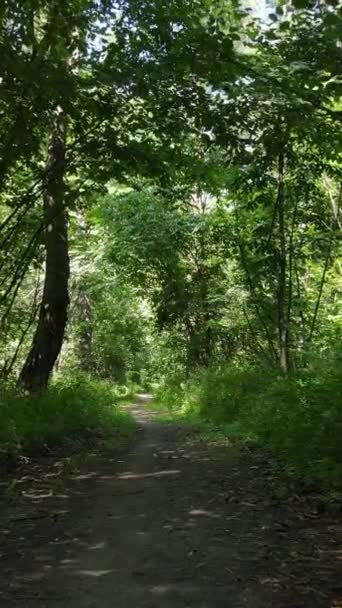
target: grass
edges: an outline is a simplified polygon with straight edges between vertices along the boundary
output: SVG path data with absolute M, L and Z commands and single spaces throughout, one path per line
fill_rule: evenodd
M 228 446 L 232 445 L 232 440 L 239 439 L 244 439 L 243 434 L 239 433 L 233 425 L 221 423 L 215 423 L 209 419 L 201 417 L 197 412 L 176 410 L 174 409 L 171 411 L 167 409 L 163 403 L 157 400 L 155 400 L 149 404 L 149 409 L 150 408 L 159 413 L 158 421 L 165 424 L 180 423 L 196 428 L 200 438 L 212 440 L 217 444 Z
M 227 365 L 199 372 L 189 380 L 185 381 L 178 377 L 169 378 L 157 392 L 156 405 L 169 412 L 172 417 L 197 424 L 204 434 L 213 437 L 239 439 L 256 443 L 267 448 L 290 474 L 307 483 L 316 483 L 322 486 L 342 488 L 342 402 L 342 361 L 337 355 L 317 361 L 304 370 L 287 379 L 274 370 Z
M 58 378 L 47 391 L 31 396 L 25 396 L 14 387 L 8 385 L 1 387 L 0 406 L 1 425 L 0 430 L 0 451 L 3 456 L 14 455 L 30 450 L 48 446 L 63 441 L 66 437 L 75 438 L 100 432 L 119 444 L 126 441 L 135 428 L 135 422 L 129 414 L 121 411 L 118 406 L 118 400 L 115 387 L 109 383 L 96 380 L 89 377 L 73 375 L 69 377 Z

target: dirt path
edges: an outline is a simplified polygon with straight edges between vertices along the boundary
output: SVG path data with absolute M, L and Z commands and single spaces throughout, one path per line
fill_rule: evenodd
M 2 541 L 0 549 L 0 605 L 9 608 L 243 608 L 319 608 L 342 608 L 342 574 L 341 527 L 336 516 L 317 513 L 298 497 L 284 502 L 270 494 L 267 467 L 256 454 L 206 444 L 198 439 L 195 432 L 183 427 L 161 424 L 153 420 L 141 403 L 131 408 L 139 423 L 139 430 L 130 450 L 120 456 L 92 454 L 77 468 L 58 478 L 58 463 L 38 464 L 19 480 L 13 497 L 10 490 L 2 507 Z

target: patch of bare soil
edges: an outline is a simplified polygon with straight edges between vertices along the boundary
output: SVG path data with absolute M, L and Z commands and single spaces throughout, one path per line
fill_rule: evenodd
M 129 451 L 120 454 L 94 451 L 85 458 L 60 459 L 42 458 L 21 468 L 13 479 L 2 483 L 0 567 L 0 605 L 7 608 L 210 608 L 342 608 L 342 525 L 339 517 L 314 508 L 307 497 L 295 495 L 282 499 L 272 493 L 268 465 L 258 454 L 240 448 L 216 446 L 198 439 L 196 430 L 182 426 L 160 424 L 145 409 L 142 401 L 131 409 L 138 421 L 139 429 Z

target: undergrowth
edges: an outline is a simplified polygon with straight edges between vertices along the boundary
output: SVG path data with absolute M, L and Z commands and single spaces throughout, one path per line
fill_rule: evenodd
M 342 487 L 342 406 L 341 402 L 342 388 L 342 358 L 337 356 L 311 364 L 305 369 L 287 379 L 275 371 L 268 369 L 227 365 L 200 371 L 185 382 L 178 376 L 168 377 L 157 393 L 156 403 L 176 416 L 199 424 L 210 434 L 232 437 L 253 441 L 270 449 L 289 473 L 309 483 L 313 482 L 328 486 Z
M 0 406 L 1 425 L 0 430 L 0 452 L 3 456 L 10 455 L 15 455 L 24 451 L 54 444 L 68 437 L 78 437 L 82 435 L 100 431 L 109 434 L 120 442 L 134 430 L 134 421 L 130 415 L 119 410 L 117 406 L 119 398 L 117 388 L 109 383 L 101 381 L 82 375 L 58 378 L 53 382 L 47 391 L 28 396 L 17 390 L 13 385 L 1 385 Z

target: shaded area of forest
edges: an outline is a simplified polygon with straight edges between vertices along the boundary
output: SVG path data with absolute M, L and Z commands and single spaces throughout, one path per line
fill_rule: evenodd
M 300 0 L 274 7 L 262 23 L 242 4 L 220 0 L 147 0 L 42 2 L 6 0 L 1 9 L 0 44 L 3 56 L 0 78 L 0 286 L 1 454 L 15 456 L 32 447 L 101 428 L 122 432 L 128 423 L 115 405 L 137 386 L 151 388 L 160 403 L 179 415 L 202 420 L 213 429 L 268 448 L 291 475 L 337 492 L 342 482 L 341 247 L 341 79 L 341 9 L 335 1 L 311 3 Z

